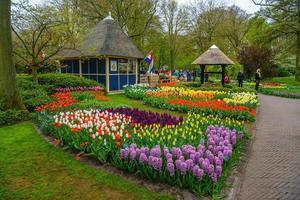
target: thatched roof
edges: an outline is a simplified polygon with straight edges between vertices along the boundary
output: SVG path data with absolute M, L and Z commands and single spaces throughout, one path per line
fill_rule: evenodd
M 135 58 L 144 58 L 143 54 L 139 50 L 135 45 L 131 39 L 126 35 L 118 24 L 109 16 L 98 23 L 85 38 L 80 48 L 76 50 L 64 49 L 58 53 L 57 58 L 73 58 L 81 56 L 85 57 L 106 55 L 109 56 L 115 56 Z
M 205 52 L 196 59 L 192 64 L 202 65 L 224 65 L 222 64 L 231 65 L 235 63 L 229 58 L 215 45 L 213 45 Z

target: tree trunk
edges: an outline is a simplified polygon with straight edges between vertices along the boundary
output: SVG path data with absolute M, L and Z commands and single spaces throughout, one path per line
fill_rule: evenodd
M 1 104 L 0 109 L 26 109 L 23 104 L 21 99 L 19 93 L 16 80 L 16 71 L 15 67 L 13 63 L 12 50 L 11 24 L 11 0 L 1 0 L 0 3 L 0 98 Z
M 296 52 L 296 68 L 295 79 L 296 81 L 300 81 L 300 32 L 297 32 L 297 37 Z
M 31 70 L 33 81 L 37 83 L 38 83 L 37 71 L 37 67 L 35 66 L 30 67 L 32 68 L 32 72 Z
M 170 61 L 171 69 L 173 72 L 174 66 L 174 55 L 175 53 L 173 49 L 171 47 L 170 52 Z
M 298 14 L 297 12 L 298 16 L 298 29 L 296 35 L 297 39 L 296 44 L 296 64 L 295 75 L 295 79 L 296 81 L 300 81 L 300 76 L 299 78 L 300 74 L 300 0 L 298 0 L 297 2 Z

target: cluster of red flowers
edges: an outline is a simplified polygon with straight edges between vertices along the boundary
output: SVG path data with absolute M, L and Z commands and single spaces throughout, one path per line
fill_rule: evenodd
M 106 96 L 100 95 L 102 94 L 97 94 L 95 97 L 95 99 L 102 101 L 111 101 L 112 99 Z
M 37 106 L 35 109 L 36 112 L 38 112 L 42 110 L 45 110 L 54 111 L 58 109 L 63 107 L 67 107 L 77 102 L 73 97 L 71 97 L 70 93 L 66 92 L 57 92 L 59 93 L 55 93 L 52 95 L 51 96 L 53 99 L 53 101 L 44 105 Z
M 264 86 L 281 86 L 281 84 L 279 83 L 269 82 L 265 82 L 261 84 Z
M 192 107 L 201 108 L 206 108 L 215 110 L 226 111 L 245 111 L 250 112 L 250 115 L 255 116 L 256 112 L 255 109 L 249 109 L 249 108 L 245 106 L 231 105 L 227 104 L 225 101 L 221 100 L 202 101 L 193 101 L 181 99 L 172 99 L 168 101 L 168 104 L 172 105 L 176 105 Z
M 179 82 L 174 81 L 173 82 L 163 83 L 159 83 L 158 86 L 161 87 L 170 87 L 175 85 Z

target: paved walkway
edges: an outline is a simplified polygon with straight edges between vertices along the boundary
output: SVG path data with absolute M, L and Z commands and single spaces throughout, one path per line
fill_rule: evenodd
M 259 95 L 260 105 L 257 122 L 253 131 L 254 139 L 251 152 L 250 153 L 242 181 L 241 190 L 237 196 L 237 199 L 242 200 L 300 200 L 300 100 L 289 99 L 263 95 Z

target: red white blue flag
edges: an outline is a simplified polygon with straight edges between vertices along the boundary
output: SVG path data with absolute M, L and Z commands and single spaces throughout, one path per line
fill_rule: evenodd
M 143 60 L 148 63 L 149 63 L 149 66 L 148 73 L 152 73 L 154 70 L 154 62 L 152 50 L 148 53 L 150 54 Z

